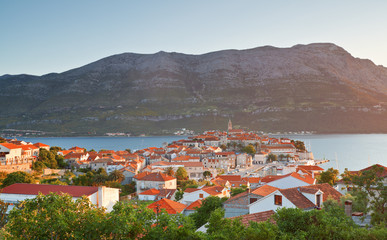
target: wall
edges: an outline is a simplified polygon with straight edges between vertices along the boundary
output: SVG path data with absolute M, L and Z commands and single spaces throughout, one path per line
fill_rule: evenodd
M 267 185 L 283 189 L 297 187 L 302 186 L 306 186 L 311 185 L 305 182 L 290 176 L 287 177 L 280 179 L 267 183 Z
M 277 210 L 277 208 L 281 208 L 284 207 L 289 208 L 293 208 L 297 207 L 286 198 L 278 191 L 276 191 L 272 193 L 263 198 L 262 198 L 255 202 L 249 205 L 249 214 L 254 213 L 271 210 Z M 276 195 L 281 195 L 282 197 L 282 206 L 276 205 L 275 206 L 274 197 Z

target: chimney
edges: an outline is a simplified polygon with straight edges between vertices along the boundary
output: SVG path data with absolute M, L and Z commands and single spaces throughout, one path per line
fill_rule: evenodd
M 346 202 L 345 200 L 345 213 L 348 217 L 352 217 L 352 202 L 351 200 L 347 200 Z

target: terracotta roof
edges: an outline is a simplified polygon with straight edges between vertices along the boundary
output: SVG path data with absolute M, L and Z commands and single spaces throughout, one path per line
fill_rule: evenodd
M 184 204 L 177 202 L 164 198 L 149 205 L 148 204 L 148 208 L 152 209 L 156 214 L 158 210 L 161 211 L 161 209 L 165 209 L 168 214 L 175 214 L 180 213 L 187 207 Z
M 305 186 L 301 188 L 304 189 L 320 189 L 323 193 L 323 201 L 325 201 L 330 197 L 338 201 L 340 201 L 342 194 L 335 189 L 327 183 L 322 183 L 324 184 L 320 184 Z
M 261 212 L 250 214 L 234 217 L 228 218 L 231 219 L 240 219 L 243 225 L 248 226 L 250 225 L 250 221 L 255 222 L 263 222 L 268 220 L 271 219 L 272 215 L 276 214 L 275 213 L 273 210 L 272 210 Z M 272 222 L 274 222 L 273 220 Z
M 167 181 L 176 179 L 176 178 L 169 176 L 160 172 L 154 173 L 145 172 L 143 173 L 137 174 L 137 175 L 133 177 L 137 179 L 137 180 L 148 181 Z
M 4 188 L 3 187 L 1 194 L 16 194 L 33 195 L 37 195 L 41 193 L 45 195 L 51 192 L 58 193 L 66 193 L 74 197 L 80 197 L 84 195 L 88 196 L 98 191 L 98 187 L 82 186 L 65 186 L 59 185 L 37 184 L 17 183 Z
M 352 175 L 353 174 L 359 174 L 359 172 L 369 171 L 370 170 L 374 167 L 377 166 L 382 168 L 385 170 L 381 173 L 378 173 L 377 176 L 380 177 L 386 177 L 387 175 L 387 167 L 382 166 L 384 165 L 377 164 L 375 164 L 371 166 L 360 170 L 358 171 L 350 171 Z
M 202 200 L 200 199 L 199 199 L 195 201 L 188 206 L 185 210 L 189 210 L 194 211 L 198 208 L 200 208 L 202 204 Z
M 184 191 L 184 192 L 189 193 L 194 192 L 199 190 L 201 189 L 195 188 L 186 188 Z
M 219 178 L 223 180 L 232 181 L 242 181 L 242 179 L 240 175 L 218 175 L 217 178 Z
M 298 168 L 304 169 L 308 171 L 324 171 L 324 169 L 316 165 L 298 165 Z
M 279 188 L 273 187 L 269 185 L 265 185 L 263 186 L 262 186 L 251 191 L 254 195 L 255 194 L 262 196 L 266 196 L 273 192 L 277 190 L 279 190 Z
M 49 145 L 41 143 L 37 142 L 39 143 L 32 144 L 35 146 L 40 148 L 43 147 L 51 147 Z
M 241 178 L 247 182 L 252 183 L 259 183 L 261 179 L 262 178 L 256 177 L 248 177 L 244 178 Z
M 281 189 L 280 192 L 291 202 L 297 207 L 303 209 L 307 209 L 314 208 L 315 206 L 315 204 L 313 203 L 308 199 L 296 188 L 289 188 L 287 189 Z
M 21 150 L 21 146 L 20 145 L 16 145 L 11 143 L 0 143 L 0 145 L 4 146 L 5 148 L 12 149 L 16 149 L 20 148 Z
M 202 190 L 213 196 L 216 196 L 222 194 L 222 192 L 224 189 L 224 187 L 220 186 L 211 186 L 207 187 L 203 187 Z
M 160 193 L 160 191 L 156 189 L 152 188 L 152 189 L 147 190 L 143 192 L 139 193 L 139 195 L 156 195 Z
M 175 189 L 160 189 L 160 193 L 157 195 L 157 199 L 165 198 L 170 199 L 171 199 L 174 194 L 177 190 Z
M 277 175 L 272 175 L 266 176 L 261 179 L 261 182 L 267 183 L 290 176 L 302 181 L 303 181 L 309 184 L 314 184 L 316 180 L 310 176 L 308 175 L 302 175 L 298 173 L 294 172 L 284 175 L 280 175 L 276 176 Z

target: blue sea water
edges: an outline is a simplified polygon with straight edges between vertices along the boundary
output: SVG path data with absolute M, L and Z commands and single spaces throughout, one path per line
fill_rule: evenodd
M 387 134 L 331 134 L 329 135 L 283 135 L 291 139 L 304 141 L 307 148 L 314 153 L 315 159 L 330 159 L 329 163 L 322 164 L 321 167 L 326 169 L 330 167 L 337 168 L 342 172 L 347 168 L 353 170 L 358 170 L 369 166 L 373 164 L 381 164 L 387 167 Z M 185 138 L 184 136 L 155 136 L 153 137 L 61 137 L 39 138 L 18 138 L 21 140 L 36 142 L 41 142 L 53 146 L 59 146 L 67 149 L 76 146 L 83 147 L 89 150 L 91 149 L 98 150 L 102 149 L 119 150 L 131 149 L 136 150 L 148 147 L 161 147 L 164 142 L 170 142 Z M 281 137 L 277 135 L 273 137 Z

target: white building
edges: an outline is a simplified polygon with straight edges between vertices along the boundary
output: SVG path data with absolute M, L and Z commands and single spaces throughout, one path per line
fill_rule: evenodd
M 26 199 L 31 199 L 36 197 L 40 193 L 45 195 L 51 193 L 66 193 L 73 197 L 74 201 L 82 197 L 82 196 L 86 196 L 91 202 L 99 207 L 105 207 L 108 212 L 112 211 L 114 204 L 119 201 L 119 189 L 113 188 L 104 187 L 74 186 L 50 185 L 46 184 L 35 184 L 17 183 L 4 188 L 3 188 L 0 194 L 0 199 L 5 202 L 11 204 L 8 209 L 8 213 L 14 206 L 14 204 L 22 201 Z

